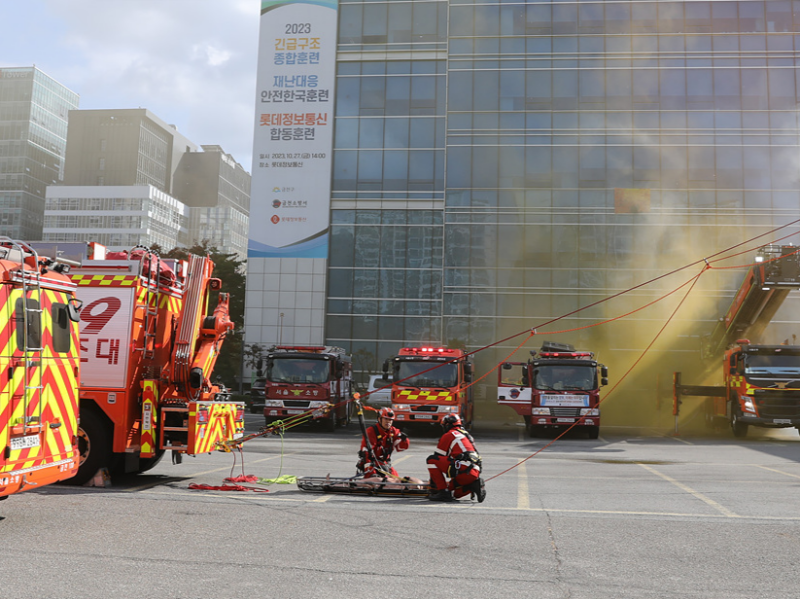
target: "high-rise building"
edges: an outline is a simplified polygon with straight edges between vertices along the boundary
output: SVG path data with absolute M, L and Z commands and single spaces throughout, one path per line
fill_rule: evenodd
M 63 180 L 68 117 L 69 111 L 78 107 L 80 96 L 34 67 L 0 68 L 0 234 L 17 239 L 37 240 L 41 238 L 44 218 L 46 188 Z
M 237 254 L 242 261 L 247 259 L 248 220 L 250 200 L 250 176 L 238 162 L 218 145 L 202 145 L 203 152 L 194 152 L 183 155 L 175 175 L 174 194 L 191 206 L 189 229 L 196 240 L 207 241 L 209 245 Z
M 364 369 L 375 369 L 402 345 L 455 344 L 474 350 L 496 344 L 476 356 L 479 373 L 508 357 L 525 338 L 513 336 L 570 315 L 536 332 L 601 353 L 599 358 L 625 369 L 654 339 L 675 305 L 664 301 L 612 325 L 586 327 L 652 302 L 682 284 L 671 277 L 606 303 L 595 304 L 620 292 L 796 219 L 800 210 L 798 103 L 800 96 L 800 4 L 786 1 L 665 1 L 497 2 L 416 0 L 412 2 L 346 2 L 323 17 L 339 23 L 335 55 L 336 93 L 324 336 L 316 341 L 342 346 L 367 358 Z M 314 37 L 271 31 L 270 21 L 290 22 L 291 12 L 264 2 L 255 132 L 274 133 L 270 152 L 281 150 L 282 133 L 279 115 L 321 110 L 308 103 L 311 91 L 318 100 L 321 87 L 301 78 L 313 52 L 299 46 Z M 655 346 L 673 365 L 697 360 L 700 335 L 710 331 L 731 300 L 744 270 L 711 270 L 698 284 L 688 304 Z M 276 301 L 291 273 L 261 274 L 248 287 L 247 342 L 276 343 L 277 314 L 294 321 L 293 306 Z M 258 154 L 254 160 L 253 213 L 281 215 L 268 192 L 257 188 L 256 177 L 272 170 Z M 776 319 L 781 341 L 800 328 L 797 300 L 789 300 Z M 283 223 L 262 218 L 252 232 L 277 231 Z M 540 346 L 537 334 L 520 352 Z M 251 245 L 251 264 L 260 250 Z
M 196 244 L 206 240 L 223 252 L 243 256 L 249 204 L 249 176 L 234 160 L 217 146 L 205 146 L 206 152 L 147 109 L 79 110 L 70 112 L 64 185 L 49 187 L 43 239 L 47 241 L 96 241 L 117 249 L 139 244 L 148 246 L 156 244 L 165 249 Z

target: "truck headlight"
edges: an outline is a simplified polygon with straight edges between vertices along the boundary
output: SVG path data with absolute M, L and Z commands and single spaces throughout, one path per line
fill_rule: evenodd
M 549 416 L 550 414 L 550 409 L 548 408 L 534 407 L 532 410 L 532 414 L 535 415 L 544 415 Z
M 283 400 L 267 399 L 265 401 L 265 406 L 268 407 L 282 407 L 283 405 Z
M 748 396 L 742 396 L 743 404 L 743 409 L 748 412 L 757 413 L 752 398 Z
M 582 416 L 598 416 L 601 414 L 600 413 L 599 409 L 595 408 L 583 408 L 585 409 L 581 409 L 580 414 Z
M 443 413 L 458 413 L 460 407 L 456 406 L 448 406 L 450 405 L 444 406 L 440 405 L 439 407 L 438 405 L 438 412 Z
M 394 410 L 401 411 L 409 411 L 410 409 L 410 405 L 402 404 L 394 404 L 393 406 Z

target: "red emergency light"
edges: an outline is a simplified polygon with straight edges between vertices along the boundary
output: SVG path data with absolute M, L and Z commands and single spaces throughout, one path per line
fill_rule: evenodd
M 544 352 L 539 354 L 540 357 L 553 358 L 576 358 L 589 357 L 593 356 L 593 353 L 589 352 Z
M 287 350 L 299 352 L 312 352 L 317 353 L 325 350 L 326 346 L 276 346 L 276 350 Z
M 408 348 L 403 348 L 402 352 L 406 353 L 421 354 L 430 354 L 434 353 L 439 354 L 453 354 L 456 350 L 445 348 L 423 347 L 418 348 L 410 347 Z

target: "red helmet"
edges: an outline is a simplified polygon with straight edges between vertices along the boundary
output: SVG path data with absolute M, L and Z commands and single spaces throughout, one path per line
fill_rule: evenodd
M 387 407 L 383 407 L 379 412 L 378 418 L 387 418 L 393 420 L 395 419 L 395 414 L 394 412 L 391 408 Z
M 442 419 L 441 423 L 442 429 L 446 432 L 455 427 L 462 427 L 462 421 L 459 415 L 455 414 L 448 414 Z

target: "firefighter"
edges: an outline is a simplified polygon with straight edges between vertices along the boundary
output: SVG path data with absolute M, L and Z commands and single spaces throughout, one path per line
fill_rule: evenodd
M 443 417 L 441 424 L 444 432 L 439 441 L 434 453 L 427 460 L 430 477 L 431 492 L 428 497 L 433 501 L 451 501 L 473 493 L 479 503 L 484 501 L 486 495 L 484 482 L 480 476 L 481 470 L 481 460 L 474 445 L 474 438 L 464 429 L 460 416 L 453 414 Z
M 363 472 L 364 477 L 393 477 L 399 480 L 399 476 L 391 464 L 391 456 L 394 451 L 403 451 L 409 448 L 408 436 L 392 425 L 395 415 L 393 410 L 387 406 L 379 411 L 377 423 L 366 429 L 366 434 L 378 465 L 373 463 L 373 457 L 369 455 L 366 439 L 362 437 L 362 441 L 357 468 L 359 472 Z

